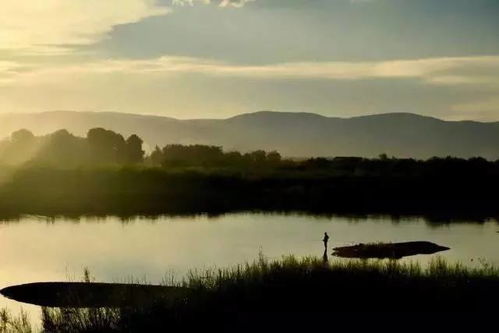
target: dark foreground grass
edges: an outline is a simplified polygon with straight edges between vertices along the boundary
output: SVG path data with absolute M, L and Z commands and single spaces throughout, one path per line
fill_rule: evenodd
M 423 268 L 417 263 L 400 263 L 396 261 L 342 261 L 326 262 L 319 258 L 308 258 L 300 259 L 290 256 L 273 262 L 261 257 L 257 262 L 224 269 L 215 269 L 191 274 L 179 285 L 194 289 L 194 297 L 187 298 L 168 304 L 160 302 L 144 308 L 123 308 L 119 309 L 99 308 L 90 309 L 54 308 L 43 308 L 42 313 L 43 328 L 45 332 L 111 332 L 202 331 L 265 331 L 269 327 L 279 327 L 278 331 L 293 330 L 298 318 L 322 318 L 327 320 L 314 321 L 315 326 L 329 327 L 330 321 L 340 317 L 346 312 L 361 314 L 363 312 L 417 312 L 478 311 L 482 313 L 496 310 L 496 301 L 499 296 L 499 270 L 487 265 L 477 269 L 467 268 L 461 265 L 452 265 L 438 258 Z

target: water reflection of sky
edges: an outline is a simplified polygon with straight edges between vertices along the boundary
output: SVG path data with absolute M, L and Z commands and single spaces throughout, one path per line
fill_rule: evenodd
M 110 282 L 138 280 L 156 283 L 173 274 L 179 278 L 189 270 L 229 265 L 254 260 L 261 250 L 268 258 L 277 258 L 289 254 L 304 256 L 322 254 L 322 235 L 326 231 L 330 234 L 330 246 L 348 245 L 360 242 L 426 240 L 452 248 L 439 254 L 453 262 L 459 261 L 468 265 L 480 265 L 480 258 L 499 267 L 499 226 L 495 221 L 482 224 L 470 223 L 449 224 L 436 227 L 420 219 L 395 222 L 388 218 L 362 218 L 326 217 L 322 218 L 299 215 L 234 214 L 213 218 L 204 217 L 166 217 L 154 219 L 133 219 L 124 223 L 120 219 L 111 217 L 103 219 L 82 219 L 78 222 L 59 220 L 49 222 L 29 217 L 17 222 L 0 224 L 0 288 L 10 285 L 39 281 L 58 281 L 80 280 L 84 267 L 88 267 L 97 280 Z M 14 311 L 20 308 L 20 304 L 0 297 L 0 307 L 6 306 Z M 416 256 L 408 260 L 418 260 L 424 263 L 432 256 Z M 22 305 L 31 313 L 36 313 L 38 308 Z

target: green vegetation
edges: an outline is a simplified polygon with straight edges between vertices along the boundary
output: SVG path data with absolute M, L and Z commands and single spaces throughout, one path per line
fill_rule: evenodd
M 187 168 L 112 167 L 59 169 L 51 167 L 26 167 L 11 171 L 0 185 L 0 210 L 4 219 L 11 219 L 23 214 L 76 216 L 85 215 L 115 215 L 119 216 L 173 214 L 220 214 L 237 211 L 300 212 L 312 214 L 384 214 L 421 215 L 435 221 L 449 221 L 458 220 L 481 221 L 499 217 L 499 177 L 479 173 L 460 177 L 450 174 L 424 177 L 400 176 L 338 176 L 335 171 L 295 170 L 275 168 L 263 169 Z
M 54 166 L 68 168 L 92 165 L 125 165 L 142 163 L 144 154 L 142 147 L 143 141 L 137 135 L 131 135 L 125 140 L 122 135 L 99 127 L 89 130 L 86 138 L 77 137 L 62 129 L 46 136 L 36 137 L 28 130 L 22 129 L 12 133 L 11 137 L 0 142 L 0 162 L 7 165 L 21 165 Z
M 398 159 L 382 155 L 375 160 L 354 157 L 314 158 L 306 160 L 283 159 L 278 152 L 257 151 L 245 153 L 223 151 L 221 147 L 197 145 L 166 145 L 145 156 L 140 138 L 134 135 L 125 140 L 120 134 L 98 128 L 89 130 L 86 138 L 76 137 L 63 130 L 39 138 L 25 130 L 18 131 L 0 144 L 0 163 L 5 164 L 0 169 L 0 210 L 4 219 L 11 219 L 23 214 L 76 216 L 83 215 L 116 215 L 120 216 L 170 214 L 220 214 L 237 211 L 300 212 L 315 214 L 383 214 L 422 215 L 433 221 L 468 220 L 481 221 L 499 216 L 499 161 L 494 162 L 483 159 L 433 158 L 428 160 Z
M 281 166 L 282 159 L 280 154 L 276 151 L 268 152 L 261 150 L 243 154 L 236 151 L 228 152 L 224 152 L 221 147 L 216 146 L 196 145 L 188 145 L 170 144 L 161 149 L 157 146 L 150 156 L 146 159 L 145 163 L 152 166 L 173 167 L 216 167 L 243 168 L 254 167 L 265 168 Z M 290 164 L 289 160 L 286 164 Z
M 199 329 L 210 330 L 216 328 L 223 331 L 247 325 L 256 328 L 263 327 L 274 320 L 282 330 L 293 328 L 294 321 L 279 322 L 280 315 L 306 316 L 315 313 L 322 313 L 333 319 L 338 312 L 351 312 L 374 311 L 378 312 L 431 311 L 488 311 L 495 308 L 495 301 L 499 295 L 499 270 L 488 265 L 475 269 L 467 268 L 458 264 L 452 265 L 439 258 L 434 259 L 425 269 L 415 263 L 401 263 L 397 261 L 337 261 L 329 262 L 316 258 L 298 259 L 291 256 L 271 262 L 263 257 L 255 262 L 226 269 L 215 269 L 192 273 L 178 285 L 194 290 L 193 296 L 184 300 L 166 303 L 160 301 L 153 305 L 141 308 L 127 308 L 115 309 L 103 308 L 85 309 L 63 308 L 43 308 L 43 326 L 46 332 L 134 332 L 157 331 L 166 329 L 188 331 Z M 330 323 L 323 323 L 327 328 Z

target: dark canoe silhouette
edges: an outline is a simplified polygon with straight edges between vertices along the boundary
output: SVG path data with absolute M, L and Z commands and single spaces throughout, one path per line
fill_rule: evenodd
M 190 292 L 189 288 L 133 284 L 96 283 L 80 282 L 40 282 L 11 286 L 0 290 L 1 294 L 6 297 L 17 301 L 41 306 L 54 307 L 116 307 L 137 306 L 149 304 L 162 300 L 162 302 L 177 301 L 187 298 Z
M 422 241 L 418 241 L 414 242 L 392 243 L 384 243 L 360 244 L 352 246 L 340 247 L 333 248 L 334 251 L 332 255 L 345 258 L 377 258 L 381 259 L 385 258 L 398 259 L 408 256 L 411 256 L 421 254 L 432 254 L 443 251 L 449 250 L 450 248 L 438 245 L 430 242 Z

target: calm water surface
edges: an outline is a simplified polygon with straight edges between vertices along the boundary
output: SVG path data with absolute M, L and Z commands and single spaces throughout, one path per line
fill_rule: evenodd
M 188 270 L 225 266 L 255 260 L 261 250 L 268 258 L 279 258 L 284 255 L 293 254 L 299 256 L 322 255 L 322 235 L 326 230 L 331 237 L 330 244 L 334 247 L 362 242 L 428 240 L 452 249 L 439 254 L 450 261 L 477 267 L 483 261 L 499 266 L 499 226 L 496 222 L 476 223 L 471 222 L 435 226 L 420 219 L 397 221 L 388 218 L 375 218 L 315 217 L 300 215 L 269 215 L 248 213 L 227 215 L 214 218 L 204 216 L 192 217 L 163 217 L 154 219 L 138 218 L 126 221 L 113 217 L 103 219 L 83 218 L 76 222 L 62 219 L 50 220 L 30 216 L 15 222 L 1 222 L 0 227 L 0 288 L 16 284 L 40 281 L 58 281 L 81 280 L 84 267 L 88 268 L 97 281 L 110 282 L 137 280 L 158 283 L 173 275 L 180 279 Z M 17 313 L 21 307 L 31 315 L 38 317 L 39 308 L 11 301 L 0 296 L 0 307 L 6 307 Z M 415 256 L 408 260 L 418 260 L 424 264 L 433 256 Z

